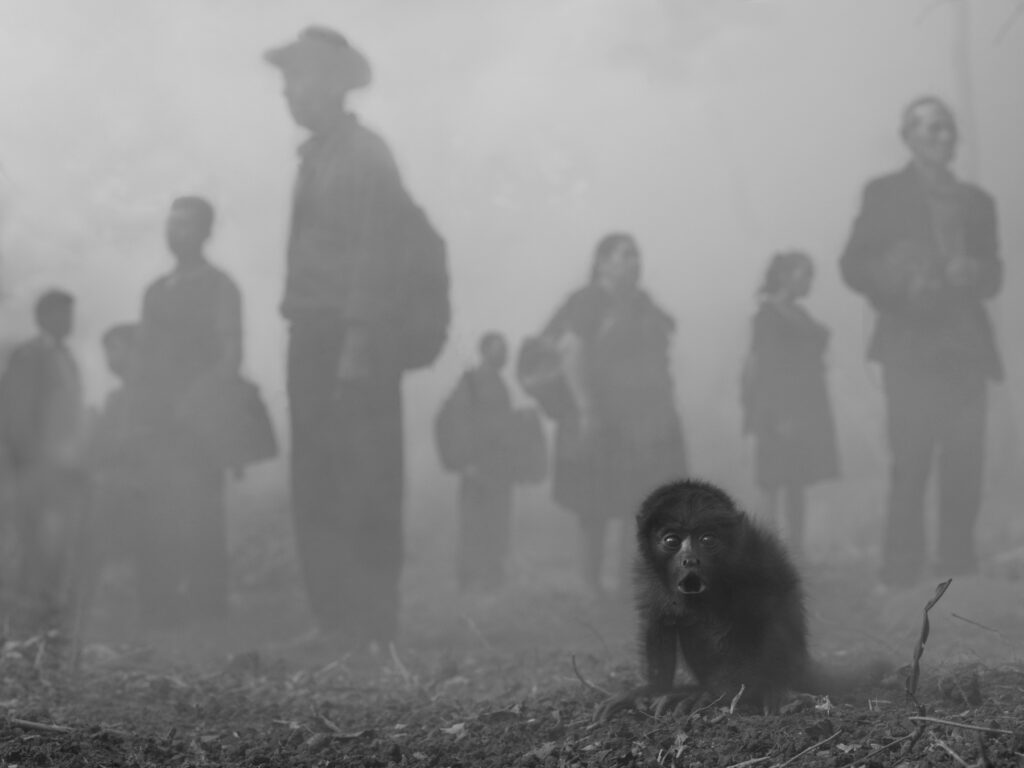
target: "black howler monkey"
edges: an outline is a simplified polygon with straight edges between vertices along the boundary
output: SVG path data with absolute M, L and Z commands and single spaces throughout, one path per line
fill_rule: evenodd
M 808 632 L 800 576 L 776 536 L 758 526 L 719 488 L 707 482 L 687 480 L 666 485 L 653 492 L 643 503 L 637 515 L 638 555 L 635 567 L 637 607 L 645 684 L 625 695 L 609 699 L 597 711 L 600 719 L 645 697 L 665 697 L 661 703 L 700 693 L 733 698 L 744 685 L 743 701 L 775 713 L 785 692 L 832 693 L 854 686 L 862 675 L 840 676 L 828 673 L 810 659 L 807 642 Z M 675 686 L 675 674 L 679 654 L 696 681 L 697 686 Z

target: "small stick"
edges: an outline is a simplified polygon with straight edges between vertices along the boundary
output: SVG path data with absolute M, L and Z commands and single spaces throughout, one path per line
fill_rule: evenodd
M 726 768 L 744 768 L 769 760 L 771 756 L 764 756 L 762 757 L 754 758 L 738 763 L 732 764 Z
M 986 743 L 983 734 L 980 732 L 976 732 L 976 736 L 979 750 L 979 762 L 982 768 L 993 768 L 994 765 L 987 753 Z
M 996 634 L 1000 634 L 1002 633 L 998 630 L 987 626 L 962 616 L 952 611 L 951 616 L 957 619 L 982 629 Z
M 855 758 L 847 761 L 847 763 L 851 762 L 866 763 L 868 760 L 876 755 L 888 750 L 897 745 L 914 737 L 914 733 L 907 734 L 893 741 L 874 750 L 861 758 Z
M 463 619 L 472 632 L 477 636 L 486 650 L 492 651 L 493 647 L 479 628 L 474 620 L 469 615 L 463 615 Z
M 741 684 L 741 685 L 737 693 L 732 699 L 730 703 L 729 713 L 734 715 L 736 707 L 742 696 L 745 691 L 745 684 Z
M 839 737 L 842 731 L 837 731 L 830 736 L 810 746 L 798 753 L 788 760 L 777 767 L 779 768 L 785 768 L 804 755 L 833 740 Z
M 971 768 L 970 765 L 941 739 L 935 737 L 934 740 L 937 745 L 945 751 L 960 765 L 964 768 Z
M 576 661 L 575 654 L 571 654 L 571 664 L 574 672 L 578 680 L 586 687 L 608 697 L 612 696 L 610 692 L 586 680 L 578 668 Z
M 32 730 L 47 733 L 59 733 L 64 734 L 73 732 L 74 729 L 66 726 L 47 724 L 15 718 L 11 718 L 9 722 L 14 726 L 27 730 Z
M 919 722 L 926 722 L 975 731 L 993 734 L 1010 735 L 1014 735 L 1014 731 L 1005 730 L 962 723 L 924 716 L 910 716 L 908 720 Z
M 930 625 L 928 613 L 941 598 L 952 582 L 952 578 L 938 584 L 934 595 L 927 603 L 924 608 L 922 624 L 918 641 L 914 649 L 911 672 L 905 682 L 905 690 L 908 698 L 912 699 L 916 702 L 916 692 L 920 674 L 920 661 L 930 634 Z
M 395 666 L 403 678 L 407 685 L 412 686 L 414 683 L 412 675 L 400 659 L 394 642 L 389 642 L 389 649 L 390 655 Z

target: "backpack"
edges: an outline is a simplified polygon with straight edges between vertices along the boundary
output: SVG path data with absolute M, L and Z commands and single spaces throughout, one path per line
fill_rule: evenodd
M 473 406 L 471 384 L 468 373 L 465 373 L 455 388 L 444 401 L 434 419 L 434 432 L 435 444 L 442 467 L 448 472 L 459 473 L 468 466 L 473 457 L 474 438 L 473 431 Z
M 400 316 L 397 323 L 397 360 L 401 369 L 407 371 L 430 367 L 439 356 L 447 340 L 451 314 L 449 291 L 450 282 L 447 264 L 447 251 L 445 242 L 432 225 L 424 212 L 417 206 L 411 206 L 403 231 L 403 259 L 399 300 Z

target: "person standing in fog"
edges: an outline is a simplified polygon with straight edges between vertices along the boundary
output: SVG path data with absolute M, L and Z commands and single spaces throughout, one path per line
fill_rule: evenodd
M 864 190 L 862 204 L 839 264 L 847 286 L 866 297 L 878 318 L 867 354 L 882 367 L 891 462 L 881 577 L 883 585 L 894 587 L 916 584 L 925 565 L 924 504 L 932 463 L 938 463 L 938 548 L 934 571 L 941 576 L 967 574 L 978 570 L 973 534 L 981 505 L 988 384 L 1002 379 L 1003 369 L 985 303 L 1000 291 L 1003 271 L 999 253 L 996 206 L 993 198 L 979 187 L 957 180 L 951 169 L 959 134 L 950 106 L 934 96 L 925 96 L 912 101 L 903 112 L 900 132 L 912 158 L 903 170 L 871 181 Z
M 504 336 L 496 332 L 487 332 L 479 342 L 480 362 L 476 367 L 465 372 L 444 405 L 438 423 L 440 433 L 447 431 L 455 434 L 439 434 L 439 438 L 463 444 L 452 446 L 454 455 L 448 456 L 459 476 L 459 526 L 457 579 L 460 590 L 465 593 L 473 591 L 493 592 L 502 586 L 509 547 L 514 479 L 513 434 L 515 414 L 510 393 L 502 373 L 508 359 L 508 347 Z
M 596 246 L 588 284 L 571 294 L 545 327 L 544 336 L 560 348 L 564 375 L 573 399 L 573 409 L 557 422 L 553 485 L 554 500 L 578 516 L 583 536 L 582 576 L 586 587 L 599 597 L 603 594 L 601 577 L 607 522 L 618 517 L 624 521 L 619 590 L 629 589 L 628 565 L 635 549 L 629 515 L 648 491 L 665 482 L 688 474 L 681 423 L 676 406 L 669 351 L 675 322 L 639 285 L 641 259 L 636 240 L 629 234 L 615 233 L 605 236 Z
M 797 555 L 803 550 L 807 487 L 839 476 L 839 466 L 833 413 L 828 391 L 824 358 L 829 339 L 829 330 L 810 315 L 800 301 L 810 293 L 815 269 L 809 255 L 796 250 L 773 255 L 759 291 L 760 305 L 753 319 L 749 352 L 744 368 L 742 386 L 743 431 L 755 439 L 756 481 L 765 494 L 769 511 L 785 532 L 790 551 Z
M 302 146 L 293 203 L 282 314 L 289 324 L 287 384 L 291 423 L 291 491 L 297 543 L 309 602 L 321 637 L 354 649 L 375 649 L 395 639 L 398 627 L 400 578 L 403 558 L 402 504 L 403 500 L 402 372 L 431 364 L 442 346 L 448 323 L 448 289 L 444 244 L 406 190 L 385 141 L 363 126 L 346 107 L 347 94 L 371 83 L 370 64 L 339 32 L 323 27 L 309 27 L 293 42 L 266 52 L 265 59 L 283 74 L 285 100 L 294 121 L 312 135 Z
M 145 506 L 140 534 L 139 583 L 143 622 L 152 627 L 170 626 L 189 619 L 214 620 L 225 617 L 228 604 L 228 557 L 226 543 L 225 479 L 227 469 L 192 425 L 191 411 L 215 389 L 224 386 L 238 375 L 243 353 L 241 294 L 232 278 L 209 262 L 205 248 L 213 230 L 215 211 L 207 199 L 191 196 L 174 200 L 166 224 L 167 245 L 176 262 L 173 271 L 155 281 L 146 291 L 128 375 L 131 413 L 143 435 Z
M 67 620 L 73 598 L 72 567 L 76 533 L 88 498 L 88 485 L 82 462 L 84 413 L 79 368 L 66 343 L 74 325 L 74 298 L 64 291 L 50 290 L 39 298 L 35 307 L 38 335 L 13 350 L 0 382 L 0 436 L 14 482 L 15 512 L 14 528 L 18 542 L 19 563 L 16 590 L 21 609 L 18 618 L 31 632 Z

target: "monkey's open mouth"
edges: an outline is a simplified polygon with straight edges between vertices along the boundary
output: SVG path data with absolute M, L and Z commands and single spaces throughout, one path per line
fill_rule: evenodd
M 689 595 L 699 594 L 706 590 L 707 586 L 698 574 L 691 572 L 678 582 L 678 589 L 682 594 Z

